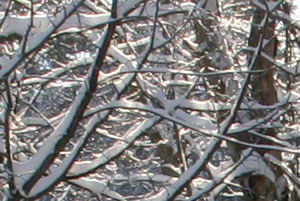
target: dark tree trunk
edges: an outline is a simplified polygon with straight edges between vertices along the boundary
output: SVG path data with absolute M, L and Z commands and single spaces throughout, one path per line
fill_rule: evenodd
M 277 44 L 277 40 L 275 36 L 275 19 L 272 15 L 268 13 L 269 7 L 266 10 L 256 7 L 252 22 L 251 33 L 248 42 L 249 47 L 256 49 L 259 45 L 260 38 L 262 38 L 262 47 L 256 58 L 253 51 L 251 55 L 250 60 L 251 62 L 254 59 L 253 69 L 262 71 L 263 72 L 253 74 L 251 84 L 251 94 L 254 100 L 263 105 L 272 105 L 278 102 L 277 94 L 274 81 L 273 74 L 274 72 L 273 63 L 266 58 L 265 55 L 275 60 L 276 54 Z M 286 181 L 281 170 L 274 166 L 270 165 L 273 170 L 275 175 L 278 181 L 276 181 L 274 187 L 278 189 L 273 189 L 277 192 L 277 198 L 271 198 L 270 196 L 266 196 L 265 201 L 270 201 L 274 199 L 282 200 L 283 196 L 281 191 L 279 189 L 283 187 L 278 185 L 281 181 L 285 186 Z M 270 182 L 264 182 L 261 178 L 254 175 L 251 179 L 252 183 L 252 186 L 256 187 L 259 186 L 258 190 L 259 189 L 269 189 L 264 185 Z M 277 151 L 272 151 L 256 150 L 262 155 L 266 153 L 271 154 L 279 160 L 281 160 L 281 153 Z M 266 135 L 276 137 L 276 129 L 268 129 L 262 132 Z M 259 139 L 258 142 L 260 144 L 264 144 L 273 145 L 273 142 L 263 139 Z M 263 5 L 264 5 L 273 0 L 258 0 Z M 257 113 L 257 118 L 265 116 L 267 112 Z M 257 189 L 253 188 L 255 194 Z M 262 192 L 262 193 L 267 195 L 267 192 Z M 263 200 L 259 198 L 255 200 Z M 256 195 L 259 197 L 260 195 Z

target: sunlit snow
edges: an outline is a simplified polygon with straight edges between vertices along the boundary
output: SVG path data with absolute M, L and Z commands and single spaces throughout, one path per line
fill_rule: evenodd
M 299 13 L 300 9 L 300 1 L 298 0 L 294 0 L 292 4 L 293 4 L 294 8 L 293 12 L 292 13 L 292 18 L 296 20 L 300 20 L 300 11 Z

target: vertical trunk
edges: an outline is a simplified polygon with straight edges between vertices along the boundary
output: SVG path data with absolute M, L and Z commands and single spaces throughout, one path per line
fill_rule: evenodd
M 253 98 L 259 103 L 263 105 L 270 105 L 274 104 L 278 101 L 277 97 L 277 93 L 274 84 L 275 86 L 273 75 L 273 64 L 263 56 L 265 54 L 271 58 L 275 58 L 276 54 L 276 39 L 274 35 L 275 29 L 275 19 L 271 17 L 268 18 L 266 23 L 262 24 L 267 12 L 267 11 L 257 8 L 254 14 L 248 45 L 252 48 L 256 48 L 259 44 L 259 38 L 263 35 L 263 47 L 255 60 L 254 65 L 254 70 L 260 70 L 263 72 L 256 74 L 256 73 L 252 75 L 252 81 L 251 83 L 252 89 L 251 93 Z M 269 129 L 264 133 L 267 135 L 275 136 L 275 129 Z M 260 140 L 260 143 L 269 144 L 273 143 L 264 140 Z M 280 159 L 280 153 L 276 153 L 276 157 Z M 266 115 L 262 113 L 257 117 Z M 260 0 L 261 2 L 266 0 Z
M 266 105 L 271 105 L 277 102 L 277 93 L 274 86 L 273 72 L 272 68 L 273 64 L 262 56 L 263 53 L 267 55 L 273 59 L 276 55 L 276 38 L 274 37 L 275 25 L 275 19 L 269 17 L 264 27 L 261 27 L 266 14 L 266 11 L 260 9 L 256 9 L 253 19 L 252 24 L 250 37 L 248 42 L 250 47 L 257 48 L 259 40 L 261 34 L 263 34 L 263 41 L 264 45 L 260 53 L 256 59 L 254 65 L 254 70 L 263 70 L 264 72 L 258 74 L 254 74 L 252 84 L 252 89 L 253 87 L 252 93 L 253 97 L 261 104 Z
M 248 43 L 250 47 L 254 48 L 258 47 L 259 43 L 259 38 L 263 37 L 263 46 L 260 53 L 258 54 L 257 58 L 250 58 L 255 59 L 254 66 L 254 70 L 261 70 L 262 72 L 258 74 L 252 74 L 252 80 L 251 85 L 252 89 L 251 94 L 254 99 L 259 103 L 263 105 L 270 105 L 274 104 L 278 101 L 275 86 L 273 75 L 273 64 L 263 56 L 264 54 L 274 59 L 276 55 L 276 49 L 277 41 L 275 36 L 275 19 L 270 16 L 265 24 L 263 22 L 266 16 L 268 11 L 256 7 L 256 10 L 254 14 L 252 24 L 250 36 Z M 251 189 L 253 192 L 258 194 L 256 200 L 264 200 L 269 201 L 277 199 L 283 200 L 282 188 L 286 189 L 286 181 L 283 175 L 282 171 L 274 167 L 272 167 L 277 179 L 274 187 L 277 194 L 275 198 L 270 197 L 267 191 L 271 192 L 266 184 L 271 182 L 264 182 L 267 178 L 262 179 L 261 177 L 253 176 L 250 179 L 252 183 L 250 187 L 255 187 Z M 275 137 L 276 133 L 275 129 L 269 129 L 264 132 L 267 135 Z M 272 152 L 268 151 L 269 154 L 271 154 L 278 159 L 281 160 L 281 152 Z M 259 142 L 261 144 L 267 144 L 272 145 L 271 141 L 260 139 Z M 269 4 L 268 3 L 273 0 L 258 0 L 263 5 Z M 266 115 L 262 113 L 257 116 L 258 117 Z M 263 154 L 266 152 L 259 150 L 259 153 Z M 284 187 L 277 185 L 283 183 Z M 265 196 L 265 199 L 261 199 L 262 196 Z M 260 188 L 254 188 L 258 186 Z M 261 192 L 264 188 L 265 190 Z
M 255 59 L 254 66 L 253 70 L 261 70 L 261 73 L 256 73 L 252 75 L 252 80 L 251 85 L 252 89 L 251 94 L 254 99 L 259 103 L 263 105 L 272 105 L 278 102 L 273 75 L 273 63 L 267 59 L 263 56 L 264 54 L 274 59 L 276 55 L 276 44 L 277 46 L 276 38 L 274 34 L 275 30 L 275 19 L 269 16 L 265 25 L 263 21 L 266 16 L 267 11 L 258 8 L 257 7 L 253 17 L 251 31 L 248 43 L 249 47 L 256 48 L 259 44 L 259 39 L 262 35 L 263 39 L 263 46 L 260 52 L 256 58 L 249 58 L 251 59 Z M 267 129 L 264 134 L 275 137 L 276 134 L 274 129 Z M 272 144 L 272 142 L 266 140 L 260 139 L 258 143 L 265 144 Z M 280 152 L 273 153 L 276 158 L 280 159 Z M 260 113 L 257 117 L 266 115 L 264 113 Z M 271 0 L 260 0 L 260 2 L 264 1 L 268 2 Z M 265 152 L 260 150 L 259 152 L 263 154 Z

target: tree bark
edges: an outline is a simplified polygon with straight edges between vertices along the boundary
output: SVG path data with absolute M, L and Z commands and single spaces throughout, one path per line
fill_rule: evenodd
M 254 98 L 259 103 L 265 105 L 272 105 L 278 101 L 277 97 L 277 93 L 274 84 L 272 65 L 274 64 L 263 56 L 263 53 L 274 59 L 276 55 L 276 37 L 274 37 L 275 25 L 275 19 L 271 17 L 268 17 L 267 21 L 264 25 L 262 24 L 266 14 L 266 11 L 261 9 L 257 8 L 254 14 L 248 45 L 253 48 L 255 48 L 258 46 L 259 40 L 261 34 L 263 35 L 264 45 L 261 51 L 255 60 L 254 66 L 254 70 L 263 70 L 263 72 L 258 74 L 254 74 L 252 84 L 252 94 Z
M 277 93 L 273 76 L 274 71 L 272 62 L 265 58 L 266 55 L 274 60 L 276 56 L 277 42 L 275 35 L 275 18 L 271 14 L 268 7 L 266 5 L 273 0 L 259 0 L 259 2 L 267 8 L 263 9 L 256 7 L 253 18 L 250 36 L 248 42 L 249 47 L 254 49 L 258 47 L 259 39 L 261 36 L 263 39 L 263 46 L 256 58 L 254 58 L 253 52 L 249 60 L 255 59 L 253 70 L 258 70 L 263 71 L 260 73 L 254 73 L 252 76 L 251 86 L 252 88 L 251 92 L 252 98 L 262 105 L 272 105 L 278 102 Z M 255 200 L 261 200 L 270 201 L 276 199 L 285 200 L 284 196 L 281 189 L 282 188 L 286 190 L 286 181 L 281 170 L 275 167 L 271 166 L 277 179 L 274 186 L 277 196 L 276 198 L 269 196 L 267 190 L 261 192 L 262 189 L 269 189 L 269 186 L 265 186 L 271 182 L 264 182 L 268 178 L 263 178 L 253 174 L 250 179 L 252 183 L 250 187 L 253 192 L 261 195 L 257 195 Z M 281 161 L 281 153 L 277 151 L 256 150 L 263 156 L 263 154 L 267 153 L 272 155 Z M 276 130 L 271 128 L 264 131 L 264 134 L 269 136 L 276 137 Z M 259 139 L 257 143 L 262 144 L 274 145 L 274 143 L 268 140 L 263 139 Z M 260 117 L 264 116 L 266 112 L 258 113 L 256 117 Z M 261 199 L 262 195 L 266 197 Z M 260 188 L 260 192 L 256 190 Z M 255 187 L 259 186 L 259 188 Z

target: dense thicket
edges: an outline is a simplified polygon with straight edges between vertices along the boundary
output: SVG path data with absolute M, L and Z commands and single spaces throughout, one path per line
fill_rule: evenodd
M 299 45 L 298 30 L 300 26 L 293 16 L 293 12 L 297 12 L 292 2 L 271 0 L 189 0 L 128 0 L 124 1 L 88 0 L 43 1 L 13 0 L 0 2 L 0 156 L 0 200 L 18 201 L 23 200 L 136 200 L 153 201 L 176 200 L 246 200 L 261 201 L 288 200 L 293 201 L 299 199 L 298 180 L 299 96 Z

